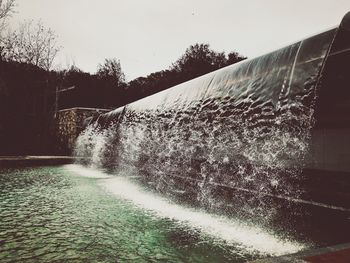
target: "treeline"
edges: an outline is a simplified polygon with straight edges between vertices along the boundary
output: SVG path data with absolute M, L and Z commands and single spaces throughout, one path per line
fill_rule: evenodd
M 9 17 L 15 13 L 15 0 L 2 0 L 0 4 L 0 154 L 55 154 L 56 144 L 52 125 L 56 112 L 61 109 L 76 107 L 103 108 L 115 108 L 210 72 L 245 59 L 245 57 L 235 52 L 227 53 L 213 51 L 208 44 L 195 44 L 186 49 L 185 53 L 168 68 L 127 82 L 119 60 L 115 58 L 108 58 L 98 65 L 96 73 L 92 74 L 85 72 L 73 65 L 63 70 L 54 69 L 54 61 L 61 47 L 58 43 L 58 37 L 52 29 L 48 28 L 40 21 L 31 20 L 20 23 L 15 29 L 11 29 L 7 23 Z
M 114 108 L 160 91 L 183 82 L 242 60 L 246 58 L 236 52 L 232 52 L 227 55 L 223 52 L 217 52 L 211 49 L 209 44 L 195 44 L 186 49 L 185 53 L 167 69 L 153 73 L 145 77 L 139 77 L 129 82 L 125 82 L 125 77 L 119 60 L 115 58 L 108 58 L 98 65 L 96 73 L 92 74 L 82 71 L 74 65 L 64 70 L 53 70 L 55 58 L 60 51 L 61 47 L 58 43 L 58 37 L 54 31 L 44 25 L 41 21 L 27 20 L 22 22 L 14 29 L 7 25 L 8 18 L 15 13 L 16 0 L 2 0 L 0 4 L 0 63 L 15 63 L 32 65 L 44 70 L 46 75 L 46 93 L 55 93 L 55 110 L 59 109 L 75 107 Z M 13 88 L 8 85 L 11 74 L 2 72 L 0 76 L 3 88 L 7 89 L 18 90 L 17 96 L 21 96 L 22 92 L 18 87 Z M 27 74 L 26 69 L 31 68 L 22 66 L 23 73 L 17 72 L 18 76 Z M 41 81 L 34 76 L 30 82 L 37 83 Z M 25 86 L 25 84 L 17 83 L 16 85 Z M 48 83 L 50 78 L 50 86 Z
M 128 102 L 137 99 L 144 97 L 168 88 L 181 83 L 205 74 L 221 68 L 238 62 L 247 59 L 236 52 L 232 52 L 227 55 L 223 52 L 217 52 L 211 49 L 210 48 L 209 44 L 195 44 L 187 48 L 184 54 L 167 69 L 157 72 L 151 74 L 146 77 L 139 77 L 129 82 L 126 87 L 127 88 L 126 93 L 128 98 Z
M 86 73 L 73 65 L 68 70 L 48 70 L 45 63 L 43 67 L 39 65 L 25 61 L 18 56 L 16 60 L 11 56 L 6 55 L 6 49 L 2 49 L 3 55 L 0 59 L 0 106 L 11 105 L 5 108 L 16 108 L 17 113 L 22 112 L 37 114 L 43 107 L 46 114 L 53 114 L 57 110 L 75 107 L 108 108 L 115 108 L 189 80 L 218 69 L 245 59 L 246 58 L 234 52 L 227 54 L 212 50 L 208 44 L 196 44 L 189 47 L 184 54 L 167 69 L 127 82 L 121 68 L 120 61 L 116 59 L 107 59 L 99 65 L 95 74 Z M 40 61 L 45 60 L 40 58 L 34 61 Z
M 227 55 L 223 52 L 217 52 L 211 49 L 209 44 L 196 44 L 190 46 L 180 58 L 171 65 L 168 69 L 156 72 L 144 77 L 137 78 L 129 82 L 125 82 L 125 78 L 118 59 L 106 59 L 104 63 L 99 65 L 96 74 L 92 74 L 86 73 L 73 66 L 69 70 L 62 72 L 62 87 L 70 87 L 74 86 L 74 88 L 66 91 L 60 92 L 60 107 L 67 108 L 75 106 L 86 107 L 115 108 L 160 91 L 210 72 L 246 59 L 234 51 Z
M 52 130 L 55 99 L 55 95 L 53 90 L 56 80 L 55 72 L 48 72 L 34 65 L 16 62 L 8 62 L 0 61 L 0 155 L 9 154 L 53 154 L 55 142 Z

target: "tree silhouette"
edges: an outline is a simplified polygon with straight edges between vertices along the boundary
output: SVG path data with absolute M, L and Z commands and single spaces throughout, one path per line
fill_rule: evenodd
M 184 54 L 175 62 L 172 65 L 169 69 L 153 73 L 145 77 L 140 77 L 133 80 L 128 83 L 128 87 L 125 93 L 125 103 L 150 95 L 173 86 L 218 69 L 238 62 L 247 58 L 236 52 L 230 52 L 227 57 L 224 52 L 217 52 L 211 49 L 210 48 L 209 44 L 195 44 L 187 48 Z
M 123 72 L 122 71 L 120 61 L 114 58 L 110 58 L 112 59 L 105 59 L 104 63 L 98 65 L 97 76 L 101 79 L 107 81 L 109 85 L 116 87 L 118 87 L 124 84 L 125 84 L 125 76 Z
M 46 70 L 50 70 L 53 64 L 55 58 L 60 49 L 60 48 L 57 44 L 57 36 L 54 31 L 49 28 L 46 28 L 41 21 L 35 23 L 34 20 L 30 20 L 21 24 L 17 30 L 9 31 L 6 36 L 2 38 L 0 43 L 1 47 L 1 60 L 13 61 L 31 64 L 42 68 Z
M 0 34 L 5 27 L 6 23 L 6 19 L 11 16 L 14 12 L 15 4 L 15 0 L 0 0 Z
M 237 52 L 230 52 L 228 55 L 228 56 L 226 64 L 229 65 L 239 62 L 246 59 L 247 57 L 242 56 Z
M 229 53 L 228 58 L 226 56 L 224 52 L 217 52 L 211 49 L 210 48 L 209 44 L 197 44 L 192 45 L 186 49 L 185 53 L 172 65 L 171 69 L 177 72 L 180 76 L 183 81 L 188 80 L 205 74 L 223 67 L 240 61 L 245 59 L 245 57 L 239 55 L 238 53 L 234 52 Z

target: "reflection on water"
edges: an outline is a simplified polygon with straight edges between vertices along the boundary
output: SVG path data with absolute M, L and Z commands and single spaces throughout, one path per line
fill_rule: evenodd
M 66 261 L 71 262 L 240 262 L 268 255 L 257 251 L 244 249 L 241 245 L 227 242 L 223 239 L 204 233 L 189 224 L 181 224 L 176 216 L 171 217 L 163 216 L 142 208 L 132 199 L 127 200 L 125 195 L 120 198 L 110 194 L 98 185 L 102 184 L 108 186 L 109 179 L 104 174 L 86 173 L 87 177 L 77 176 L 76 171 L 62 167 L 46 167 L 19 169 L 4 169 L 0 171 L 0 256 L 1 262 L 58 262 Z M 211 217 L 203 213 L 199 214 L 205 221 Z M 174 213 L 181 212 L 181 208 L 177 207 Z

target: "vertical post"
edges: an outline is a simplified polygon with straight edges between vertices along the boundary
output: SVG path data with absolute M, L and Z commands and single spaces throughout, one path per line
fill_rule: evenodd
M 59 90 L 58 86 L 56 86 L 55 95 L 55 113 L 54 115 L 55 119 L 57 117 L 58 107 L 58 102 Z

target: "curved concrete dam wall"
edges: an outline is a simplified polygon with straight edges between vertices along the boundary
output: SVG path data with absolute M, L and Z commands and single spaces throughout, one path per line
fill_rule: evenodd
M 108 169 L 118 173 L 136 176 L 149 187 L 178 200 L 194 203 L 211 210 L 227 213 L 266 225 L 275 225 L 279 222 L 301 226 L 291 215 L 300 215 L 305 210 L 321 216 L 325 210 L 334 212 L 331 220 L 340 216 L 344 222 L 350 210 L 349 194 L 350 180 L 350 99 L 349 84 L 350 46 L 349 15 L 347 15 L 340 26 L 260 57 L 238 63 L 168 89 L 102 115 L 93 121 L 78 138 L 76 145 L 76 155 L 89 157 L 88 165 Z M 342 240 L 350 235 L 345 233 L 338 236 Z

